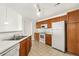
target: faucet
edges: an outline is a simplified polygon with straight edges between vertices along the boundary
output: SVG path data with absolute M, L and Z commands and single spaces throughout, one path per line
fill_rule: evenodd
M 16 39 L 16 35 L 14 35 L 13 38 Z

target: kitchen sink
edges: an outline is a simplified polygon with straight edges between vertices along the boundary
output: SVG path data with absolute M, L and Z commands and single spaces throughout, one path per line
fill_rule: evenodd
M 15 36 L 12 38 L 8 39 L 4 39 L 4 41 L 8 41 L 15 40 L 19 40 L 27 36 Z

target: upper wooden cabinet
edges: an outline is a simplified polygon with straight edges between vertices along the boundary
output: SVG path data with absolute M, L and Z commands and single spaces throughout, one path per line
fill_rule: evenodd
M 43 24 L 47 24 L 47 28 L 51 28 L 51 21 L 49 20 L 44 20 L 46 21 L 41 21 L 36 23 L 36 28 L 41 28 L 42 23 Z
M 67 15 L 62 16 L 60 17 L 60 21 L 67 21 Z
M 51 34 L 45 34 L 45 42 L 47 45 L 52 46 L 52 38 Z
M 67 15 L 62 15 L 64 16 L 61 16 L 50 19 L 52 23 L 53 22 L 64 21 L 68 20 L 67 19 Z
M 41 23 L 39 22 L 36 23 L 36 28 L 41 28 Z
M 60 21 L 60 17 L 54 17 L 56 18 L 52 18 L 51 21 L 52 22 L 56 22 Z
M 51 20 L 47 20 L 47 26 L 48 28 L 52 28 Z
M 67 15 L 67 23 L 72 23 L 79 22 L 79 10 L 74 10 L 76 11 L 69 12 Z

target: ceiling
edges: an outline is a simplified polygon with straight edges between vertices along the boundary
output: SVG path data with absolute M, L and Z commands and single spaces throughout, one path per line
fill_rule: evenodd
M 35 3 L 0 3 L 0 5 L 2 5 L 6 6 L 15 10 L 19 13 L 24 17 L 28 19 L 33 20 L 33 19 L 36 20 L 42 19 L 54 16 L 65 12 L 69 10 L 74 8 L 78 8 L 79 7 L 79 3 L 62 3 L 57 6 L 54 5 L 57 3 L 40 3 L 38 4 L 41 10 L 40 13 L 40 17 L 37 16 L 37 13 L 35 8 L 34 7 Z

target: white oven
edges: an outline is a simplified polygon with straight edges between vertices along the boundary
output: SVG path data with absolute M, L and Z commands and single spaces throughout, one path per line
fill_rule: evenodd
M 45 33 L 40 33 L 40 42 L 45 43 Z

